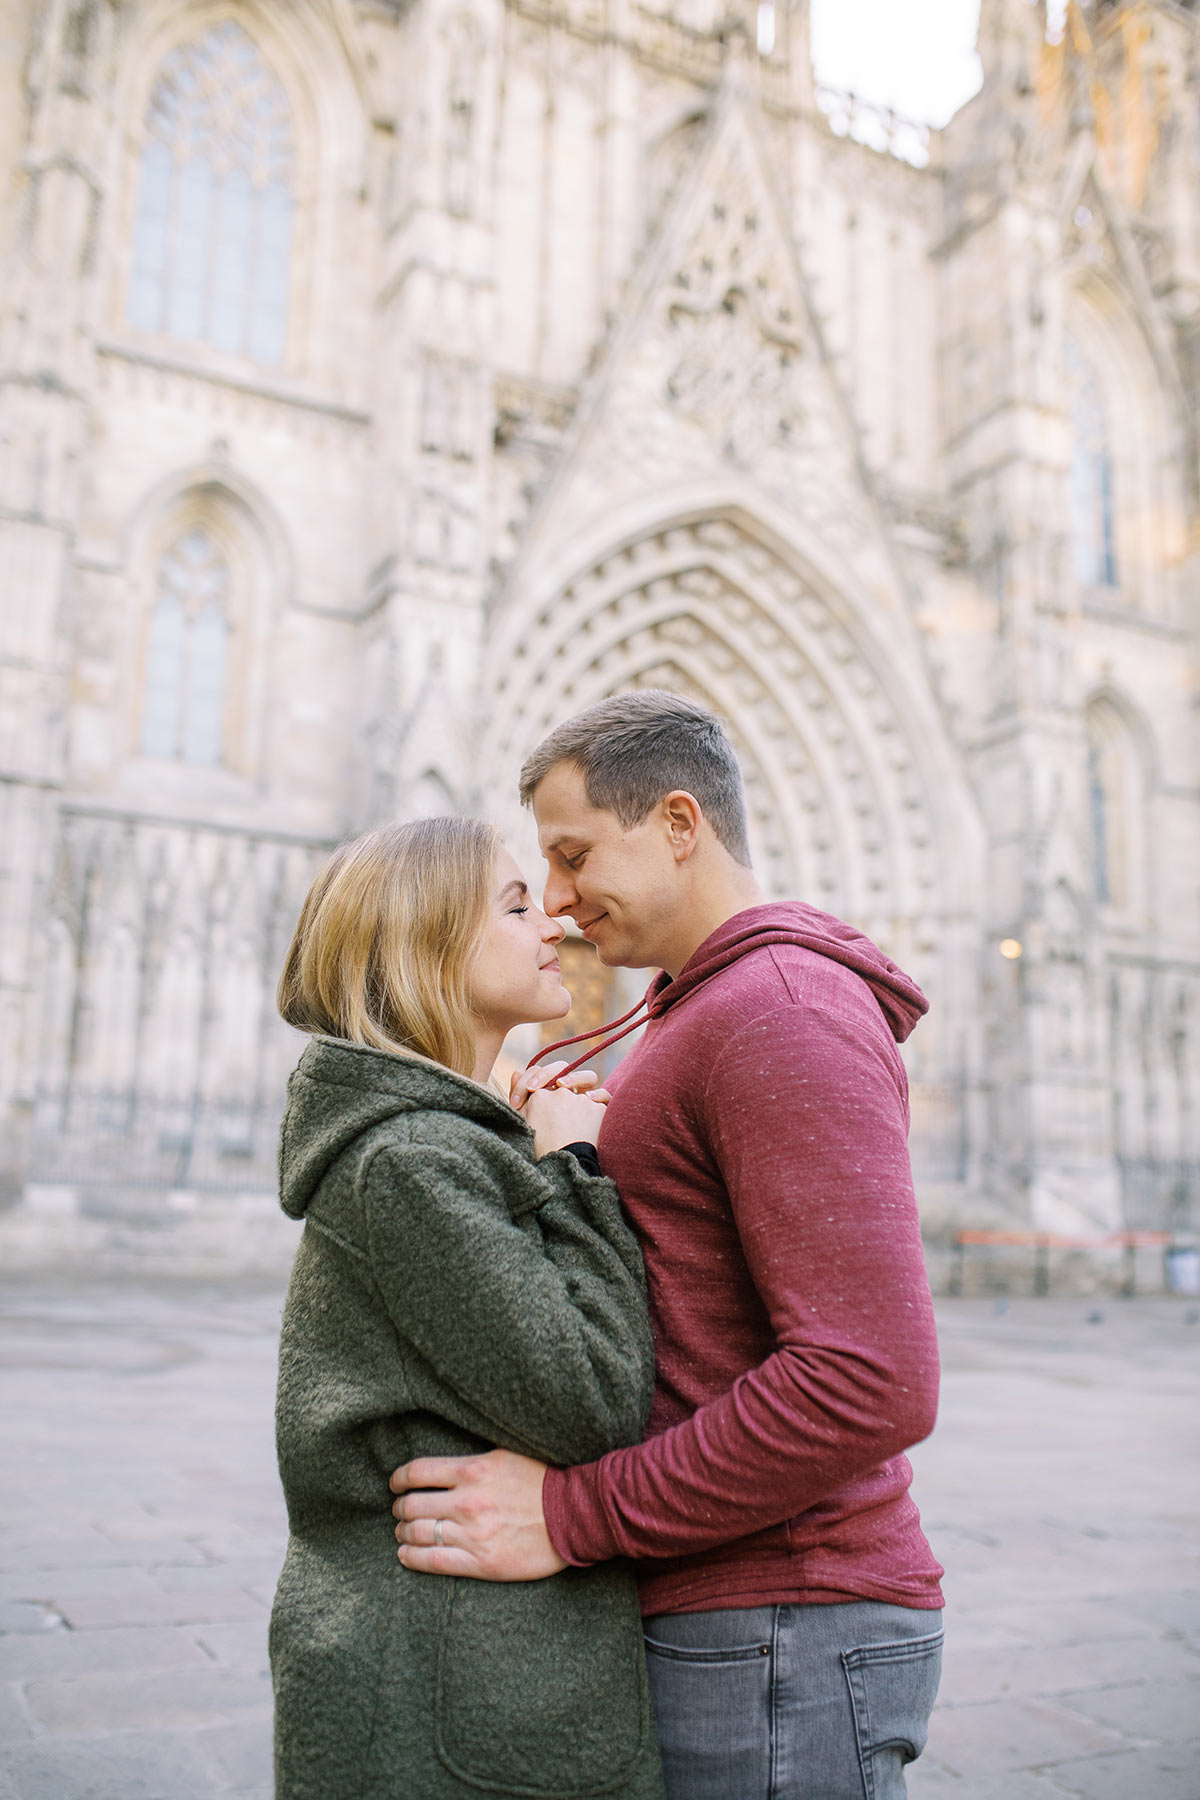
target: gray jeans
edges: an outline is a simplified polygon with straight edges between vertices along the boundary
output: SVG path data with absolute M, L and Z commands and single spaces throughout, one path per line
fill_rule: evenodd
M 901 1800 L 907 1791 L 903 1767 L 922 1752 L 941 1671 L 942 1614 L 865 1601 L 831 1605 L 786 1605 L 652 1617 L 644 1621 L 651 1692 L 662 1751 L 668 1800 Z

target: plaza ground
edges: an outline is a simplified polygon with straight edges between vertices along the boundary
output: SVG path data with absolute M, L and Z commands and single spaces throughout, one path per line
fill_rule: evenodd
M 0 1800 L 268 1800 L 271 1785 L 266 1623 L 285 1533 L 270 1441 L 279 1287 L 29 1278 L 3 1286 L 0 1541 Z M 924 1521 L 948 1572 L 947 1654 L 928 1755 L 909 1773 L 912 1800 L 1200 1800 L 1200 1307 L 1164 1299 L 940 1301 L 945 1378 L 939 1430 L 914 1456 Z

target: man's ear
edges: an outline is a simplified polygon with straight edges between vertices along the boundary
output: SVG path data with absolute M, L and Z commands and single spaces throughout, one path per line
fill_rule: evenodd
M 693 795 L 682 789 L 667 794 L 661 803 L 661 814 L 676 860 L 681 863 L 687 860 L 696 848 L 704 815 L 699 803 Z

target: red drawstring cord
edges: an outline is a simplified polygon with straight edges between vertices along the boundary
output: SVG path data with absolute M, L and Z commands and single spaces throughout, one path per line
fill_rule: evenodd
M 572 1072 L 593 1057 L 601 1054 L 615 1043 L 643 1025 L 647 1020 L 634 1017 L 648 1005 L 654 981 L 634 1008 L 619 1018 L 592 1031 L 581 1033 L 550 1044 L 530 1059 L 526 1066 L 527 1073 L 542 1059 L 561 1049 L 610 1032 L 603 1042 L 586 1051 L 557 1074 L 553 1085 L 559 1084 Z

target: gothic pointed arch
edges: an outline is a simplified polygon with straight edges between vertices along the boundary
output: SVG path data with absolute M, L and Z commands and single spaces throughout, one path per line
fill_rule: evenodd
M 532 830 L 514 803 L 519 763 L 554 724 L 611 693 L 653 685 L 688 694 L 725 718 L 744 772 L 753 863 L 764 887 L 773 896 L 802 898 L 865 929 L 927 989 L 935 1009 L 909 1052 L 915 1155 L 926 1178 L 960 1180 L 965 1097 L 977 1050 L 951 1027 L 950 994 L 960 1007 L 980 977 L 972 920 L 982 905 L 983 843 L 976 809 L 915 670 L 868 621 L 868 612 L 831 587 L 783 540 L 737 507 L 707 508 L 640 528 L 554 582 L 541 580 L 493 624 L 493 706 L 481 762 L 488 784 L 484 802 L 529 868 L 537 866 Z
M 429 766 L 420 775 L 413 784 L 406 798 L 404 809 L 406 817 L 417 819 L 456 814 L 460 808 L 451 787 L 439 770 Z
M 118 68 L 117 111 L 132 124 L 124 143 L 125 172 L 107 279 L 108 304 L 116 330 L 187 347 L 190 354 L 236 358 L 261 367 L 314 371 L 323 359 L 321 326 L 355 302 L 343 279 L 346 194 L 360 193 L 367 178 L 367 123 L 372 110 L 358 30 L 345 0 L 325 0 L 285 11 L 259 0 L 149 0 L 126 39 Z
M 1129 708 L 1111 694 L 1103 691 L 1093 696 L 1085 710 L 1087 757 L 1087 824 L 1092 897 L 1100 909 L 1135 920 L 1145 913 L 1149 898 L 1146 823 L 1148 776 L 1142 738 Z
M 1085 590 L 1117 587 L 1116 523 L 1113 438 L 1107 408 L 1095 367 L 1072 334 L 1068 334 L 1064 347 L 1071 439 L 1070 491 L 1071 495 L 1070 525 L 1073 569 L 1077 583 Z
M 1164 351 L 1143 309 L 1107 236 L 1096 237 L 1097 221 L 1085 203 L 1077 213 L 1088 218 L 1082 252 L 1096 251 L 1097 262 L 1081 261 L 1071 272 L 1065 297 L 1061 362 L 1063 410 L 1068 432 L 1070 576 L 1084 600 L 1174 622 L 1181 603 L 1176 570 L 1186 549 L 1186 493 L 1179 476 L 1184 462 L 1175 371 L 1163 372 Z
M 129 640 L 124 711 L 131 723 L 127 754 L 159 768 L 205 769 L 244 780 L 258 769 L 263 745 L 265 703 L 270 677 L 267 643 L 289 589 L 290 563 L 286 537 L 272 509 L 224 463 L 209 463 L 170 476 L 142 501 L 129 527 L 127 564 L 133 603 L 128 613 Z
M 691 693 L 730 720 L 745 767 L 752 835 L 766 886 L 779 894 L 803 892 L 817 903 L 864 921 L 896 916 L 911 920 L 935 910 L 934 892 L 965 880 L 960 856 L 939 876 L 935 863 L 939 839 L 953 837 L 948 800 L 887 657 L 854 615 L 739 515 L 673 518 L 623 541 L 547 595 L 538 609 L 497 626 L 495 700 L 485 767 L 495 770 L 497 783 L 510 778 L 521 758 L 556 720 L 624 687 L 660 685 Z M 497 786 L 496 805 L 506 808 L 504 792 Z
M 187 343 L 204 343 L 259 363 L 278 364 L 284 361 L 288 333 L 296 165 L 293 116 L 285 88 L 254 41 L 236 20 L 226 17 L 176 46 L 164 60 L 146 111 L 126 316 L 133 327 Z

